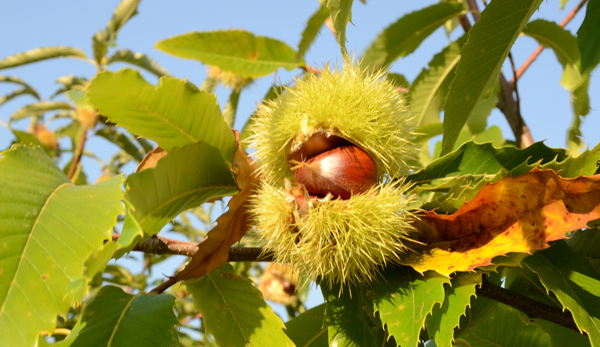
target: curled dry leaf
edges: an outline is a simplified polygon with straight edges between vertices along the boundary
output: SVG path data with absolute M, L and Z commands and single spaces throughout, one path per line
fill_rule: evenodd
M 146 169 L 152 168 L 156 166 L 158 161 L 162 158 L 167 155 L 167 151 L 166 151 L 160 147 L 156 147 L 155 149 L 148 153 L 140 163 L 137 169 L 136 168 L 136 173 L 140 172 Z
M 228 260 L 228 251 L 229 247 L 239 241 L 249 228 L 248 201 L 259 182 L 257 173 L 258 166 L 243 149 L 240 140 L 238 131 L 234 131 L 238 147 L 233 159 L 233 165 L 239 190 L 238 194 L 232 197 L 228 205 L 228 210 L 217 219 L 217 226 L 210 231 L 205 239 L 199 244 L 198 249 L 187 266 L 169 281 L 174 282 L 202 276 L 213 271 Z
M 417 253 L 409 252 L 403 258 L 401 264 L 412 266 L 418 272 L 433 270 L 445 276 L 457 271 L 472 271 L 477 267 L 490 265 L 492 258 L 512 252 L 528 253 L 550 247 L 548 242 L 566 238 L 565 233 L 586 227 L 587 222 L 600 218 L 600 175 L 596 175 L 571 179 L 560 177 L 555 171 L 534 169 L 528 173 L 517 177 L 507 177 L 495 183 L 484 186 L 472 200 L 464 204 L 458 211 L 451 215 L 439 215 L 433 211 L 426 211 L 421 219 L 413 224 L 421 233 L 421 240 L 428 245 L 413 247 Z

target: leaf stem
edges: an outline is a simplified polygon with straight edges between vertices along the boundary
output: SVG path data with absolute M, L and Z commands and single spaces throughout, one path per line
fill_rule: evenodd
M 87 138 L 87 129 L 83 129 L 81 139 L 77 150 L 73 153 L 74 157 L 70 168 L 68 174 L 68 179 L 72 179 L 78 164 L 80 161 L 83 153 L 83 149 Z
M 232 88 L 232 89 L 228 103 L 225 105 L 223 115 L 224 119 L 228 126 L 228 127 L 233 128 L 236 116 L 238 104 L 242 88 Z

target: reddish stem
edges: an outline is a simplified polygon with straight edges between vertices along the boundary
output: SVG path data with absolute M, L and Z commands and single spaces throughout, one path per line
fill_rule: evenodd
M 83 149 L 87 138 L 87 129 L 85 129 L 82 134 L 82 135 L 79 146 L 74 154 L 74 157 L 70 168 L 68 174 L 68 178 L 71 180 L 75 172 L 77 166 L 81 159 L 83 153 Z

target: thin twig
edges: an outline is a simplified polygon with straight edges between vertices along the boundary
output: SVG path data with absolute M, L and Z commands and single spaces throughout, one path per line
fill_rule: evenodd
M 512 83 L 515 83 L 515 80 L 521 77 L 523 74 L 529 67 L 537 58 L 544 48 L 544 45 L 539 45 L 536 49 L 527 59 L 519 69 L 516 74 L 515 78 L 513 78 Z M 559 25 L 564 28 L 574 17 L 577 13 L 585 4 L 588 0 L 582 0 L 565 18 Z
M 517 112 L 518 117 L 522 119 L 520 105 L 520 96 L 519 96 L 517 84 L 518 80 L 516 68 L 513 58 L 512 53 L 509 51 L 508 55 L 511 65 L 514 77 L 512 85 L 515 95 L 516 112 Z
M 81 159 L 83 153 L 83 149 L 86 141 L 87 136 L 87 129 L 83 130 L 83 131 L 80 143 L 77 149 L 74 153 L 74 157 L 70 168 L 68 174 L 68 178 L 71 180 L 75 172 L 77 166 Z

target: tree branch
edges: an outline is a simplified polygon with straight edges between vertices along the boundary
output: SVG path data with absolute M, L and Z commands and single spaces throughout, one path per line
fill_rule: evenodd
M 539 302 L 522 295 L 496 285 L 492 284 L 484 277 L 481 287 L 476 289 L 476 295 L 484 297 L 504 304 L 517 309 L 524 313 L 531 319 L 540 318 L 579 332 L 579 331 L 571 315 L 568 311 L 564 312 L 559 309 Z M 150 254 L 171 254 L 191 256 L 197 251 L 197 243 L 173 240 L 168 238 L 155 236 L 135 246 L 132 250 L 143 252 Z M 229 249 L 229 261 L 238 262 L 242 261 L 253 262 L 270 262 L 274 261 L 274 257 L 273 253 L 263 253 L 263 249 L 258 247 L 251 248 L 233 247 Z M 162 288 L 167 288 L 176 283 L 173 279 L 169 279 L 160 286 L 154 289 L 153 292 L 162 292 Z M 113 240 L 118 240 L 119 234 L 113 234 Z
M 476 295 L 484 297 L 504 304 L 517 309 L 525 314 L 532 319 L 538 318 L 543 319 L 573 330 L 580 332 L 572 317 L 571 313 L 568 311 L 563 312 L 562 310 L 539 302 L 517 293 L 491 283 L 484 277 L 481 287 L 476 289 Z
M 536 49 L 528 58 L 519 69 L 516 75 L 514 79 L 513 77 L 512 83 L 515 83 L 516 80 L 521 77 L 528 68 L 537 58 L 544 48 L 544 45 L 539 45 Z M 577 13 L 585 4 L 588 0 L 582 0 L 565 18 L 561 23 L 560 26 L 564 28 L 573 18 Z
M 164 237 L 160 237 L 156 235 L 138 244 L 132 250 L 142 252 L 149 254 L 155 254 L 160 255 L 165 254 L 178 255 L 182 255 L 190 257 L 195 254 L 198 248 L 198 243 L 174 240 Z M 238 262 L 245 261 L 258 262 L 272 262 L 274 258 L 272 253 L 267 253 L 263 254 L 263 249 L 258 247 L 251 248 L 233 247 L 229 249 L 229 261 Z M 112 237 L 113 241 L 115 241 L 119 238 L 119 234 L 114 233 Z

